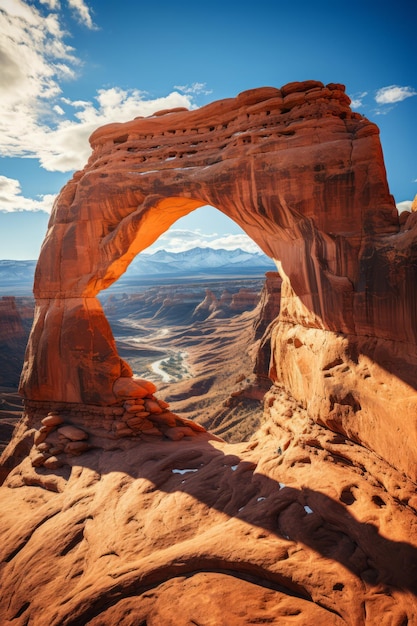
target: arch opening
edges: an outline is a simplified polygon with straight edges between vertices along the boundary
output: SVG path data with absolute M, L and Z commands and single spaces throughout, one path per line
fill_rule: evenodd
M 195 219 L 179 218 L 171 225 L 180 233 L 175 237 L 176 249 L 168 245 L 169 252 L 162 250 L 156 238 L 155 245 L 160 254 L 152 254 L 152 245 L 136 255 L 124 274 L 99 296 L 103 309 L 112 329 L 118 354 L 130 365 L 134 377 L 151 381 L 158 387 L 158 398 L 168 403 L 171 410 L 188 419 L 198 422 L 213 433 L 231 441 L 247 440 L 259 427 L 263 409 L 262 397 L 272 383 L 268 375 L 268 358 L 259 359 L 254 346 L 261 343 L 263 332 L 271 319 L 259 321 L 261 295 L 265 287 L 265 272 L 276 270 L 276 266 L 243 231 L 236 223 L 214 207 L 191 208 Z M 201 223 L 200 213 L 214 225 L 216 212 L 221 218 L 216 222 L 227 231 L 232 231 L 240 244 L 257 252 L 256 256 L 243 250 L 227 250 L 210 247 L 200 248 L 188 241 L 180 242 L 183 229 Z M 196 202 L 175 198 L 165 200 L 162 207 L 168 211 L 167 219 L 158 219 L 158 230 L 171 221 L 174 211 L 188 209 Z M 150 228 L 146 234 L 152 240 L 155 234 L 155 222 L 145 221 L 138 231 L 131 248 L 143 247 L 142 229 Z M 202 245 L 210 244 L 215 229 L 208 227 L 209 238 Z M 276 302 L 275 316 L 279 311 L 279 298 Z M 268 313 L 270 317 L 273 310 L 270 305 Z M 206 263 L 205 256 L 212 260 Z

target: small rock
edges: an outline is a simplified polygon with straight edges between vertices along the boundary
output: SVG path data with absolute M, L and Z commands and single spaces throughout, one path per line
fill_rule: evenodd
M 64 451 L 68 454 L 75 455 L 79 455 L 89 450 L 90 448 L 89 444 L 87 442 L 83 441 L 70 441 L 65 447 Z
M 121 429 L 117 431 L 116 436 L 121 438 L 122 437 L 132 436 L 136 434 L 135 433 L 131 428 L 127 427 L 123 428 L 125 429 Z
M 168 411 L 165 411 L 159 414 L 154 414 L 151 416 L 151 420 L 156 423 L 170 427 L 176 427 L 177 425 L 177 419 L 175 414 Z
M 49 413 L 46 417 L 41 420 L 41 422 L 44 426 L 48 427 L 52 427 L 60 425 L 60 424 L 64 423 L 64 419 L 59 415 L 54 413 Z
M 144 410 L 144 403 L 138 404 L 134 404 L 125 407 L 125 411 L 128 413 L 134 413 L 139 412 Z
M 144 423 L 146 424 L 149 423 L 152 428 L 153 424 L 144 418 L 135 416 L 127 419 L 126 421 L 129 427 L 134 429 L 136 430 L 137 429 L 141 430 Z
M 51 445 L 45 442 L 44 442 L 37 445 L 36 444 L 37 449 L 41 452 L 48 452 Z
M 38 432 L 37 430 L 34 436 L 34 444 L 37 446 L 44 442 L 47 437 L 48 432 L 42 432 L 39 430 Z
M 185 437 L 190 437 L 195 436 L 195 432 L 191 428 L 187 427 L 176 427 L 167 429 L 164 433 L 170 440 L 177 441 L 182 439 Z
M 57 469 L 63 466 L 63 461 L 55 456 L 51 456 L 48 458 L 44 460 L 43 466 L 48 469 Z
M 49 449 L 49 453 L 54 456 L 63 452 L 65 446 L 63 445 L 61 446 L 53 446 Z
M 149 399 L 145 399 L 145 409 L 151 413 L 162 413 L 163 410 L 156 400 Z
M 31 458 L 31 463 L 33 467 L 39 467 L 43 466 L 44 463 L 48 456 L 42 453 L 36 453 L 38 454 L 34 454 Z
M 58 429 L 59 434 L 64 436 L 72 441 L 80 441 L 88 439 L 88 433 L 81 429 L 72 425 L 66 425 Z
M 181 421 L 184 426 L 188 426 L 193 430 L 199 432 L 206 432 L 206 429 L 201 425 L 197 423 L 190 420 L 184 419 L 186 418 L 181 418 Z
M 148 411 L 138 411 L 134 413 L 130 413 L 126 414 L 126 421 L 131 418 L 134 417 L 143 418 L 147 418 L 150 414 L 150 412 Z
M 153 428 L 147 429 L 142 431 L 143 435 L 157 436 L 162 437 L 162 433 L 161 432 L 158 428 L 154 427 Z

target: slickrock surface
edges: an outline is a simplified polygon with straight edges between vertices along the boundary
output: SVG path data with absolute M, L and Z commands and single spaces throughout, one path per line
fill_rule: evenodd
M 75 174 L 56 200 L 35 277 L 36 314 L 20 385 L 26 400 L 26 414 L 3 457 L 3 469 L 11 471 L 1 491 L 1 615 L 5 625 L 138 625 L 207 626 L 273 623 L 374 625 L 401 626 L 417 623 L 417 411 L 416 288 L 417 256 L 415 208 L 401 226 L 388 188 L 377 126 L 352 111 L 342 85 L 308 81 L 275 88 L 256 89 L 193 111 L 175 110 L 98 129 L 91 138 L 93 153 L 84 170 Z M 276 262 L 283 282 L 271 289 L 281 293 L 279 316 L 268 324 L 259 342 L 270 336 L 269 376 L 274 384 L 265 396 L 264 423 L 250 441 L 229 445 L 170 409 L 149 381 L 135 379 L 128 364 L 121 359 L 96 294 L 117 279 L 137 253 L 149 245 L 179 217 L 207 203 L 234 219 Z M 265 376 L 266 352 L 258 361 L 258 378 Z M 268 303 L 276 299 L 264 297 L 263 313 L 270 318 Z
M 0 523 L 1 587 L 0 612 L 2 625 L 67 626 L 91 625 L 222 626 L 268 623 L 273 624 L 397 625 L 417 623 L 417 539 L 415 486 L 400 473 L 363 447 L 313 423 L 295 401 L 275 386 L 268 395 L 265 423 L 249 443 L 227 444 L 198 431 L 179 442 L 157 439 L 111 438 L 101 423 L 121 419 L 111 415 L 60 415 L 72 424 L 72 437 L 78 437 L 78 430 L 88 433 L 89 450 L 78 456 L 72 452 L 60 454 L 64 464 L 37 467 L 35 449 L 12 471 L 1 491 Z M 57 422 L 49 437 L 63 429 Z M 39 433 L 40 414 L 33 424 Z

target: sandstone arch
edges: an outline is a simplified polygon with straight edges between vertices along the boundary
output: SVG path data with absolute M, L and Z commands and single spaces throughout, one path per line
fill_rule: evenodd
M 389 193 L 377 126 L 351 110 L 343 85 L 307 81 L 282 87 L 254 89 L 193 111 L 177 109 L 98 129 L 91 137 L 92 154 L 84 170 L 75 174 L 56 201 L 37 267 L 34 287 L 36 314 L 21 379 L 21 392 L 29 402 L 55 402 L 112 405 L 120 401 L 114 387 L 118 380 L 131 378 L 131 368 L 118 357 L 112 334 L 96 295 L 119 277 L 136 254 L 149 245 L 177 219 L 202 205 L 211 204 L 236 221 L 270 257 L 276 260 L 284 280 L 282 311 L 272 339 L 272 378 L 285 386 L 308 410 L 312 418 L 367 445 L 415 478 L 416 429 L 403 419 L 416 411 L 416 329 L 413 312 L 415 305 L 415 251 L 413 230 L 401 232 L 393 198 Z M 336 367 L 346 368 L 344 377 L 331 378 Z M 386 389 L 395 373 L 394 391 Z

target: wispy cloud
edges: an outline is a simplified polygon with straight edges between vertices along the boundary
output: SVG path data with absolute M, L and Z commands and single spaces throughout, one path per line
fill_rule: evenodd
M 115 87 L 99 90 L 93 101 L 74 101 L 64 96 L 65 82 L 76 78 L 82 67 L 74 49 L 65 42 L 69 35 L 62 26 L 59 10 L 62 4 L 57 0 L 43 0 L 39 9 L 20 0 L 0 0 L 0 100 L 2 104 L 2 114 L 0 118 L 0 156 L 8 156 L 36 158 L 45 170 L 65 172 L 83 167 L 90 153 L 88 138 L 97 127 L 113 121 L 126 121 L 138 116 L 148 116 L 160 109 L 180 107 L 194 108 L 193 95 L 203 89 L 203 83 L 196 83 L 189 93 L 174 91 L 165 97 L 154 99 L 144 92 L 137 90 L 125 90 Z M 68 4 L 88 28 L 94 27 L 89 9 L 83 0 L 68 0 Z M 47 8 L 42 13 L 42 5 Z
M 0 211 L 10 212 L 17 211 L 44 211 L 50 213 L 56 196 L 51 194 L 39 196 L 39 199 L 28 198 L 22 195 L 20 184 L 18 180 L 10 178 L 0 175 Z
M 202 232 L 198 229 L 194 230 L 180 229 L 171 228 L 170 230 L 161 235 L 155 243 L 146 250 L 151 253 L 163 249 L 172 252 L 182 252 L 196 247 L 233 250 L 238 248 L 252 253 L 261 252 L 256 243 L 245 234 L 226 234 L 220 235 L 216 233 L 207 234 Z
M 76 20 L 88 28 L 93 30 L 97 28 L 93 22 L 91 14 L 91 10 L 86 3 L 82 0 L 67 0 L 67 4 L 72 11 L 74 16 Z M 54 11 L 59 11 L 61 8 L 61 4 L 60 0 L 39 0 L 40 4 L 45 5 L 49 10 Z
M 124 90 L 117 87 L 99 90 L 94 102 L 86 101 L 72 101 L 67 98 L 61 98 L 59 109 L 53 108 L 61 116 L 54 128 L 42 126 L 35 129 L 30 137 L 26 137 L 24 141 L 26 147 L 31 149 L 32 155 L 38 158 L 43 168 L 49 171 L 56 171 L 65 172 L 83 167 L 89 157 L 91 150 L 88 139 L 92 132 L 98 127 L 108 123 L 116 121 L 120 122 L 127 121 L 139 116 L 149 116 L 158 110 L 178 107 L 193 108 L 191 99 L 183 95 L 173 92 L 164 97 L 153 99 L 147 99 L 146 94 L 138 90 Z M 64 104 L 68 110 L 65 118 L 62 113 Z M 42 135 L 42 144 L 39 143 L 39 135 Z
M 368 92 L 364 91 L 365 92 L 356 93 L 351 96 L 351 106 L 353 109 L 357 109 L 363 106 L 363 102 L 364 98 L 368 95 Z
M 40 3 L 47 6 L 51 11 L 58 10 L 60 7 L 60 1 L 58 0 L 39 0 Z
M 416 96 L 417 92 L 414 88 L 409 86 L 405 86 L 391 85 L 378 89 L 375 95 L 375 100 L 378 104 L 383 105 L 390 105 L 395 104 L 404 100 L 410 97 Z
M 376 115 L 384 115 L 392 111 L 395 106 L 406 99 L 417 95 L 417 91 L 413 87 L 409 86 L 390 85 L 390 86 L 381 87 L 373 94 L 373 104 L 371 100 L 372 96 L 367 91 L 359 92 L 350 95 L 352 109 L 356 109 L 363 108 L 368 109 L 373 106 L 372 113 Z M 376 102 L 377 106 L 376 109 L 374 103 Z
M 96 27 L 93 22 L 91 15 L 90 9 L 83 0 L 68 0 L 68 4 L 71 9 L 73 9 L 78 20 L 80 22 L 90 29 L 95 29 Z
M 175 85 L 174 88 L 181 92 L 185 94 L 190 94 L 197 95 L 199 94 L 208 95 L 212 93 L 212 91 L 207 89 L 206 83 L 195 82 L 190 85 Z

